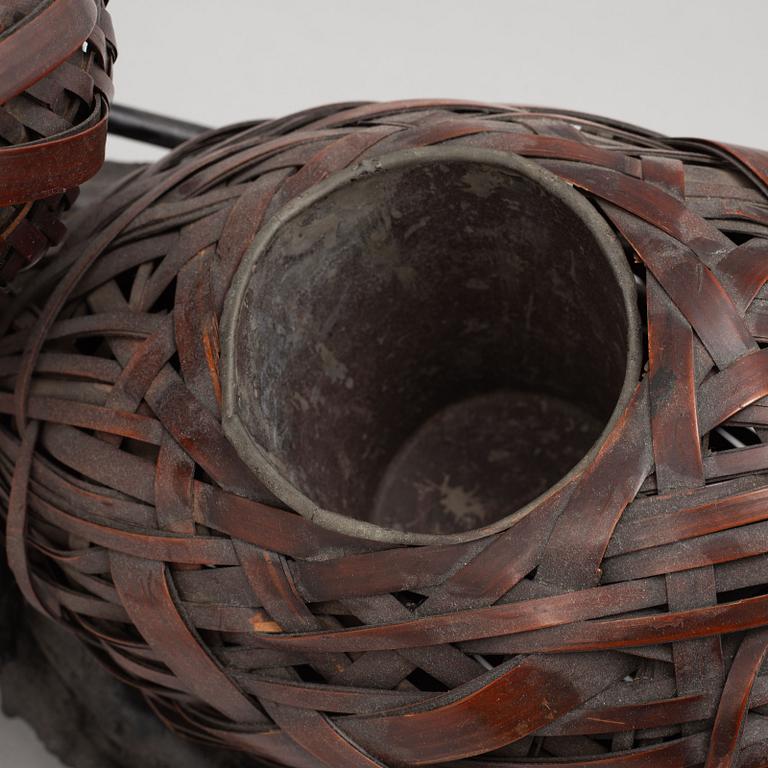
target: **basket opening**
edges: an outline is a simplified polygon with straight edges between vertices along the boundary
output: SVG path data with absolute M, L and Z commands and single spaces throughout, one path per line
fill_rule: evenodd
M 591 207 L 566 185 L 524 162 L 515 167 L 455 155 L 441 159 L 417 158 L 380 166 L 330 185 L 331 189 L 300 204 L 259 247 L 242 285 L 231 341 L 233 407 L 249 441 L 238 448 L 258 471 L 279 475 L 282 485 L 296 491 L 321 508 L 396 531 L 420 534 L 459 534 L 489 525 L 515 512 L 556 484 L 591 450 L 626 394 L 633 328 L 628 267 L 607 228 L 598 234 L 585 211 Z

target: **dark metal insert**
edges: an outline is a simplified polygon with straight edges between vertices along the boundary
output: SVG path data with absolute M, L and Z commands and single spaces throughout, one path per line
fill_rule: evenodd
M 521 158 L 482 150 L 441 148 L 406 152 L 369 162 L 320 185 L 276 216 L 255 244 L 229 295 L 223 326 L 226 426 L 245 459 L 285 503 L 332 526 L 391 540 L 426 540 L 424 535 L 453 534 L 465 539 L 509 516 L 554 487 L 588 455 L 617 411 L 621 410 L 638 375 L 637 320 L 631 273 L 617 241 L 587 201 L 564 183 Z

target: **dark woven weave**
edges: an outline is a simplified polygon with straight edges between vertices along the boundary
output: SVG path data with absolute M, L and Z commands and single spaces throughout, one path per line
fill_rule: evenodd
M 61 242 L 66 231 L 60 217 L 76 198 L 78 185 L 93 175 L 103 163 L 108 103 L 112 95 L 111 71 L 116 52 L 114 36 L 105 0 L 15 0 L 0 7 L 0 284 L 7 285 L 20 269 L 38 260 L 52 246 Z
M 141 689 L 149 704 L 176 732 L 292 766 L 457 765 L 500 766 L 760 766 L 768 764 L 768 677 L 760 673 L 768 643 L 768 444 L 768 350 L 768 154 L 704 141 L 672 141 L 654 133 L 584 115 L 471 103 L 411 102 L 326 108 L 272 123 L 209 134 L 180 148 L 115 191 L 89 224 L 89 237 L 51 266 L 32 291 L 7 308 L 0 350 L 0 411 L 8 415 L 0 435 L 9 563 L 28 602 L 77 631 L 118 676 Z M 261 228 L 284 205 L 336 171 L 396 150 L 439 144 L 488 148 L 532 159 L 582 192 L 619 234 L 646 292 L 648 364 L 631 402 L 590 466 L 558 493 L 492 535 L 468 534 L 452 545 L 405 546 L 340 534 L 273 503 L 222 431 L 219 325 L 227 291 L 240 261 Z

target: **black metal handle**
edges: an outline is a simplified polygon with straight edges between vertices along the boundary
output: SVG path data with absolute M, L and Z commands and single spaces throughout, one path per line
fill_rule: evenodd
M 173 148 L 209 129 L 209 127 L 122 105 L 116 104 L 111 107 L 108 127 L 109 133 L 147 143 L 168 148 Z

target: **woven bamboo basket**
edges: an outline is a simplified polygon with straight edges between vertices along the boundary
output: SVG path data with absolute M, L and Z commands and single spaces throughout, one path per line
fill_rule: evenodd
M 52 246 L 59 245 L 67 232 L 61 217 L 77 196 L 78 186 L 97 172 L 103 163 L 108 107 L 112 93 L 111 72 L 116 53 L 114 34 L 105 0 L 18 0 L 0 5 L 0 209 L 0 285 L 7 287 L 19 271 L 40 259 Z
M 203 134 L 123 183 L 87 218 L 77 247 L 65 252 L 5 312 L 0 354 L 0 450 L 8 562 L 29 605 L 75 632 L 106 667 L 135 688 L 172 731 L 211 746 L 239 749 L 254 759 L 297 768 L 428 765 L 479 766 L 760 766 L 768 764 L 768 679 L 761 668 L 768 645 L 768 350 L 768 154 L 702 140 L 678 140 L 592 115 L 448 100 L 329 106 L 276 121 Z

